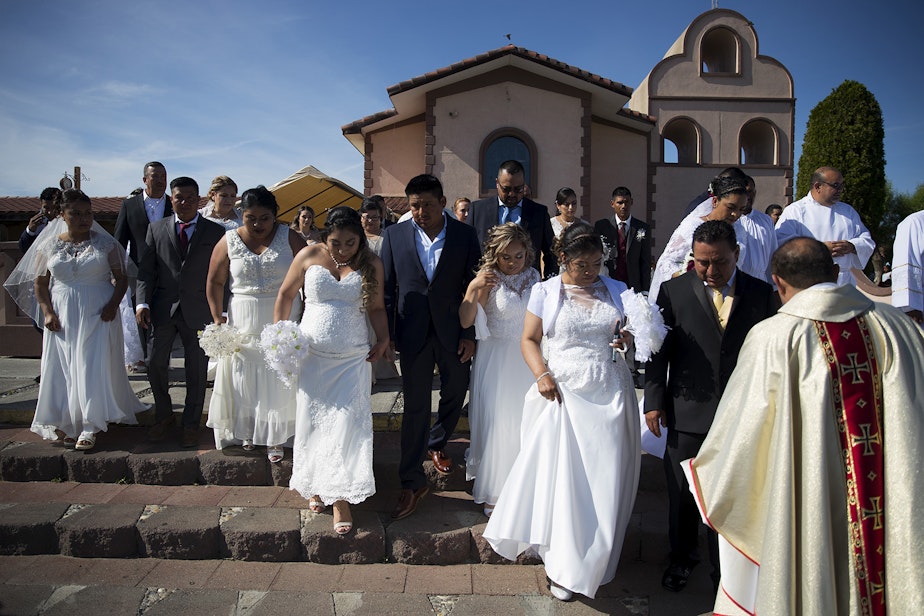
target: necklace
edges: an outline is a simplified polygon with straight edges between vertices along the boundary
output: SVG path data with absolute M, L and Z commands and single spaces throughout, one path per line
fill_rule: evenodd
M 340 262 L 334 257 L 332 252 L 328 249 L 329 256 L 334 263 L 338 270 L 344 267 L 349 265 L 355 256 L 355 255 L 351 256 L 349 259 L 344 262 Z

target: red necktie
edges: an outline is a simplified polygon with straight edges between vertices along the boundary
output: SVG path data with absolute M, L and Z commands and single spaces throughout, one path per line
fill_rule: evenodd
M 626 230 L 626 222 L 619 222 L 616 229 L 618 229 L 616 271 L 611 273 L 612 278 L 628 283 L 627 263 L 626 256 L 627 245 Z
M 187 233 L 187 229 L 193 226 L 193 223 L 189 223 L 179 222 L 179 229 L 178 240 L 181 254 L 184 258 L 188 249 L 189 239 Z

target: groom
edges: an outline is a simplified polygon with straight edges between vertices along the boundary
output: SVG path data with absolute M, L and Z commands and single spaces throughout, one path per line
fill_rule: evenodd
M 391 336 L 399 350 L 405 403 L 402 424 L 400 474 L 402 490 L 392 518 L 397 520 L 411 515 L 429 490 L 422 465 L 425 455 L 431 458 L 437 471 L 443 474 L 451 472 L 451 461 L 443 451 L 456 426 L 469 382 L 470 361 L 475 349 L 474 328 L 462 329 L 459 318 L 459 308 L 468 284 L 472 279 L 480 257 L 476 233 L 472 227 L 452 219 L 444 211 L 446 201 L 440 181 L 432 175 L 421 175 L 411 179 L 406 188 L 412 219 L 406 223 L 390 226 L 384 232 L 382 259 L 384 266 L 384 292 Z M 431 391 L 434 365 L 439 367 L 441 389 L 436 422 L 431 426 Z
M 183 344 L 186 385 L 186 399 L 182 418 L 183 428 L 181 443 L 182 447 L 195 447 L 198 443 L 198 433 L 206 389 L 207 359 L 199 344 L 197 332 L 212 320 L 205 292 L 208 269 L 213 248 L 224 235 L 225 228 L 198 215 L 199 187 L 191 177 L 178 177 L 170 183 L 174 214 L 153 222 L 148 228 L 138 276 L 136 320 L 144 330 L 153 326 L 153 351 L 149 363 L 148 376 L 155 400 L 155 424 L 149 432 L 149 440 L 162 440 L 173 423 L 172 402 L 169 393 L 168 367 L 174 340 L 178 334 Z

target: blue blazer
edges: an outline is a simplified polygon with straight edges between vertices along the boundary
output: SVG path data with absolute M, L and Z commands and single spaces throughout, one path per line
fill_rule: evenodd
M 385 229 L 381 256 L 384 267 L 384 296 L 391 337 L 399 351 L 412 354 L 420 350 L 425 342 L 431 325 L 441 345 L 447 352 L 456 353 L 460 338 L 475 340 L 474 327 L 462 329 L 459 317 L 459 308 L 468 285 L 473 278 L 481 255 L 475 231 L 472 227 L 446 216 L 446 235 L 443 249 L 432 282 L 428 280 L 417 253 L 414 224 L 410 221 L 390 226 Z

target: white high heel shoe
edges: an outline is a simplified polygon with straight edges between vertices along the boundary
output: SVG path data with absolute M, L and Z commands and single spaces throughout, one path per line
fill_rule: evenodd
M 554 582 L 550 580 L 550 592 L 553 596 L 561 601 L 570 601 L 573 597 L 573 592 L 565 588 L 558 585 Z

